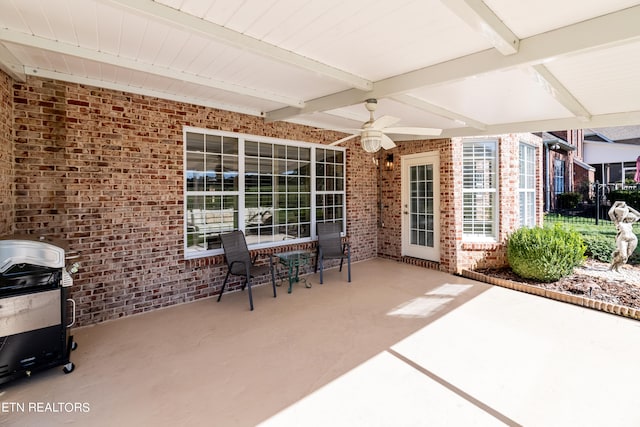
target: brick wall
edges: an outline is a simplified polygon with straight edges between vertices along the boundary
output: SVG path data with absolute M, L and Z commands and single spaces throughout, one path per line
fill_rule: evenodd
M 382 202 L 381 219 L 379 226 L 378 255 L 386 258 L 398 259 L 402 258 L 401 243 L 402 234 L 401 177 L 401 156 L 424 152 L 438 151 L 440 163 L 440 253 L 439 268 L 444 271 L 455 273 L 465 269 L 507 265 L 505 243 L 509 234 L 519 227 L 519 200 L 518 196 L 519 174 L 519 142 L 527 142 L 538 147 L 536 160 L 538 167 L 537 194 L 538 198 L 537 224 L 542 224 L 543 203 L 542 194 L 542 160 L 541 139 L 531 134 L 502 135 L 499 139 L 499 235 L 496 243 L 473 243 L 464 241 L 462 233 L 463 208 L 462 203 L 462 147 L 463 139 L 421 141 L 402 143 L 387 153 L 394 153 L 394 171 L 381 170 L 380 174 Z M 379 160 L 382 164 L 386 153 L 382 153 Z
M 12 91 L 12 81 L 10 77 L 0 71 L 0 235 L 11 234 L 14 220 L 13 195 L 13 171 L 12 118 L 13 112 Z
M 532 134 L 509 134 L 498 137 L 499 165 L 498 207 L 499 227 L 496 243 L 481 243 L 465 241 L 462 236 L 462 200 L 458 198 L 455 205 L 456 227 L 452 234 L 456 236 L 457 246 L 455 272 L 459 272 L 465 269 L 496 267 L 508 265 L 506 254 L 506 242 L 509 235 L 519 227 L 519 142 L 526 142 L 536 147 L 536 188 L 537 202 L 536 225 L 543 225 L 542 157 L 542 139 Z M 458 159 L 454 164 L 454 176 L 461 177 L 462 171 L 462 139 L 456 137 L 452 143 L 455 153 L 453 158 Z M 456 194 L 461 194 L 462 183 L 460 178 L 454 185 Z
M 25 84 L 16 83 L 14 92 L 15 166 L 15 227 L 17 232 L 61 238 L 68 242 L 70 250 L 80 252 L 81 271 L 74 277 L 73 298 L 77 301 L 78 325 L 86 325 L 214 295 L 218 292 L 226 271 L 221 256 L 186 261 L 183 257 L 183 154 L 182 131 L 184 125 L 320 143 L 327 143 L 339 138 L 339 134 L 314 132 L 311 128 L 283 123 L 265 123 L 261 118 L 121 92 L 75 84 L 29 77 Z M 376 221 L 375 212 L 368 207 L 375 204 L 376 189 L 371 162 L 359 149 L 350 149 L 347 156 L 348 230 L 352 243 L 354 261 L 376 256 L 376 236 L 367 231 Z
M 399 260 L 402 256 L 402 222 L 403 210 L 401 197 L 402 156 L 428 152 L 438 152 L 440 164 L 440 206 L 441 238 L 440 245 L 441 251 L 440 268 L 446 271 L 450 271 L 451 252 L 455 247 L 443 232 L 451 227 L 448 221 L 452 208 L 453 193 L 450 184 L 452 178 L 450 141 L 444 139 L 434 140 L 403 142 L 398 143 L 396 148 L 388 151 L 381 151 L 379 155 L 379 162 L 382 166 L 380 173 L 381 187 L 382 209 L 378 209 L 380 213 L 378 252 L 378 256 Z M 384 170 L 384 161 L 387 154 L 394 154 L 394 169 L 390 171 Z

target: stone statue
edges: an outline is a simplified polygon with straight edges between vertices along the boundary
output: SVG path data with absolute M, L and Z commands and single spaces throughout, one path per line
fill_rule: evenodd
M 636 248 L 639 240 L 633 231 L 633 223 L 640 220 L 640 212 L 629 206 L 624 201 L 616 201 L 607 213 L 616 226 L 617 229 L 616 242 L 617 249 L 612 253 L 612 261 L 610 269 L 619 271 L 619 267 L 626 263 Z

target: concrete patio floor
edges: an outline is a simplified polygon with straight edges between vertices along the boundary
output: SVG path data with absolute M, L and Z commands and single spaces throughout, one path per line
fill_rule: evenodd
M 0 425 L 5 426 L 257 426 L 488 426 L 511 425 L 536 426 L 640 426 L 640 398 L 636 389 L 640 381 L 640 322 L 390 260 L 376 259 L 353 264 L 353 283 L 346 283 L 346 271 L 327 270 L 324 285 L 319 285 L 317 275 L 307 276 L 314 285 L 308 289 L 299 283 L 289 295 L 283 286 L 274 300 L 267 285 L 254 288 L 255 311 L 249 312 L 246 292 L 225 294 L 220 303 L 209 299 L 74 330 L 78 349 L 71 355 L 77 369 L 66 376 L 57 368 L 0 387 Z

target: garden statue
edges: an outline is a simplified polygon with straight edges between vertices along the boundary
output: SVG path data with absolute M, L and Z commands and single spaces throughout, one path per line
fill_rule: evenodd
M 633 231 L 633 223 L 640 220 L 640 212 L 629 206 L 624 201 L 616 201 L 607 213 L 616 226 L 617 230 L 616 241 L 616 245 L 617 249 L 612 253 L 612 258 L 611 269 L 617 271 L 619 267 L 626 263 L 636 248 L 639 240 Z

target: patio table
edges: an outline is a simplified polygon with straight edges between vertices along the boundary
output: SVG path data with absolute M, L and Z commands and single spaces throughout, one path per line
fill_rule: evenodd
M 295 251 L 289 251 L 275 254 L 279 263 L 287 267 L 288 271 L 288 278 L 289 284 L 288 293 L 292 293 L 292 287 L 294 282 L 297 283 L 301 281 L 304 283 L 306 288 L 311 288 L 311 283 L 305 278 L 300 279 L 299 274 L 300 266 L 308 265 L 313 255 L 313 252 L 302 250 L 297 250 Z

